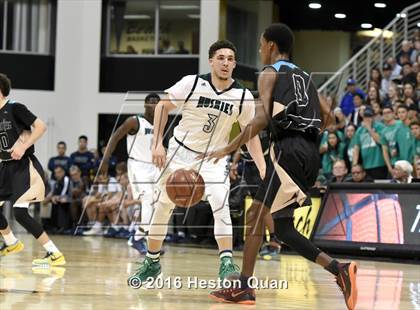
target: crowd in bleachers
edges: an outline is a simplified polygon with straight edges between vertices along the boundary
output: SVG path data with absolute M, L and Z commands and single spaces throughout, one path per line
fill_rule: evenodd
M 420 100 L 420 32 L 416 31 L 412 41 L 404 40 L 396 57 L 387 59 L 382 68 L 372 68 L 367 85 L 359 85 L 354 78 L 348 78 L 346 92 L 338 99 L 330 95 L 327 99 L 334 108 L 336 124 L 327 128 L 321 137 L 320 150 L 322 157 L 322 167 L 319 178 L 320 183 L 333 182 L 350 182 L 371 181 L 379 179 L 388 179 L 392 182 L 405 183 L 410 182 L 415 177 L 420 177 L 420 124 L 419 120 Z M 356 174 L 362 173 L 365 177 L 361 179 Z
M 322 134 L 320 143 L 321 167 L 316 186 L 323 188 L 330 182 L 373 182 L 378 179 L 399 183 L 410 183 L 414 178 L 420 178 L 420 124 L 419 119 L 420 101 L 420 35 L 417 31 L 415 38 L 411 41 L 404 41 L 397 57 L 388 59 L 381 69 L 373 67 L 368 85 L 358 85 L 356 80 L 348 78 L 346 92 L 338 98 L 330 96 L 327 99 L 334 108 L 336 124 L 327 128 Z M 49 192 L 42 206 L 43 222 L 45 229 L 49 232 L 127 238 L 134 232 L 136 225 L 140 220 L 141 201 L 139 197 L 133 197 L 128 180 L 126 162 L 117 163 L 116 157 L 111 157 L 109 163 L 109 176 L 98 176 L 99 184 L 93 184 L 102 158 L 103 151 L 89 150 L 86 136 L 80 136 L 78 150 L 66 156 L 66 142 L 58 142 L 57 147 L 57 155 L 49 160 Z M 172 219 L 173 227 L 166 240 L 175 242 L 214 243 L 212 228 L 194 228 L 197 227 L 211 227 L 213 219 L 211 209 L 207 203 L 202 202 L 186 214 L 184 208 L 177 208 Z M 231 212 L 234 223 L 241 224 L 244 214 L 243 197 L 251 193 L 237 191 L 237 185 L 242 181 L 231 173 L 233 189 L 231 196 Z M 243 230 L 237 228 L 234 232 L 234 244 L 241 247 Z M 236 172 L 238 165 L 250 170 L 249 158 L 245 157 L 234 163 Z M 247 163 L 241 165 L 241 160 Z

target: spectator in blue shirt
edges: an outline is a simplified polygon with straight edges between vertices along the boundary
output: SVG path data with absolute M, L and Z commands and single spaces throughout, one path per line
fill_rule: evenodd
M 72 153 L 71 156 L 74 165 L 78 166 L 81 171 L 83 176 L 85 177 L 89 175 L 89 170 L 94 167 L 93 166 L 94 160 L 94 155 L 89 151 L 87 147 L 88 143 L 88 138 L 84 135 L 83 135 L 79 137 L 78 142 L 78 149 L 77 151 Z
M 341 106 L 342 111 L 346 116 L 350 115 L 353 111 L 354 109 L 353 98 L 355 94 L 360 94 L 363 98 L 364 100 L 365 95 L 363 91 L 360 89 L 356 87 L 356 81 L 353 79 L 348 79 L 347 82 L 347 91 L 343 97 L 341 101 L 340 108 Z
M 61 166 L 65 170 L 65 174 L 68 175 L 69 171 L 69 169 L 72 165 L 72 161 L 70 157 L 66 156 L 66 143 L 63 141 L 61 141 L 57 143 L 57 150 L 58 156 L 52 157 L 49 159 L 48 166 L 49 171 L 50 169 L 52 179 L 55 180 L 55 176 L 54 171 L 57 166 Z

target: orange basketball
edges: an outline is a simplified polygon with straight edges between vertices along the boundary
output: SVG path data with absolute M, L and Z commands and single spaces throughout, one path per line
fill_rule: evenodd
M 193 170 L 179 169 L 170 175 L 166 183 L 166 190 L 168 195 L 172 202 L 179 206 L 184 207 L 188 207 L 196 205 L 202 198 L 204 194 L 205 184 L 203 179 L 201 175 L 197 172 Z

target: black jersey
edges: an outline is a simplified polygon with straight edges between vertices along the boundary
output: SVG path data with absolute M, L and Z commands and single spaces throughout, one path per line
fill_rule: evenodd
M 0 159 L 4 161 L 11 160 L 10 154 L 8 151 L 17 141 L 24 130 L 31 130 L 31 126 L 37 118 L 33 113 L 28 110 L 26 106 L 20 103 L 17 103 L 9 100 L 0 110 Z M 25 151 L 24 156 L 32 155 L 34 152 L 34 147 L 33 145 Z
M 272 118 L 269 126 L 273 140 L 278 140 L 286 136 L 292 131 L 292 133 L 300 132 L 312 135 L 315 140 L 319 133 L 321 125 L 320 104 L 317 91 L 311 79 L 310 75 L 289 61 L 281 60 L 267 67 L 275 68 L 278 73 L 278 80 L 273 92 L 273 105 Z M 282 112 L 279 104 L 286 107 Z

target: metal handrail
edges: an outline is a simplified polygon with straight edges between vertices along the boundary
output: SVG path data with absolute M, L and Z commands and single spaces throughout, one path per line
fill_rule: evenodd
M 363 81 L 369 79 L 370 70 L 373 68 L 372 63 L 379 63 L 382 68 L 386 55 L 392 55 L 394 58 L 398 51 L 396 47 L 400 45 L 401 41 L 407 39 L 413 25 L 417 26 L 417 22 L 420 18 L 420 1 L 403 9 L 388 25 L 383 28 L 382 32 L 371 40 L 359 51 L 352 57 L 325 82 L 319 87 L 318 91 L 325 93 L 334 93 L 339 94 L 345 87 L 345 81 L 359 71 L 357 67 L 362 67 L 363 73 L 359 74 Z M 379 44 L 379 59 L 371 62 L 370 60 L 373 44 Z M 385 39 L 383 35 L 386 30 L 393 31 L 392 44 L 384 47 Z M 362 66 L 360 66 L 360 62 L 364 62 Z M 362 58 L 361 61 L 357 59 Z

